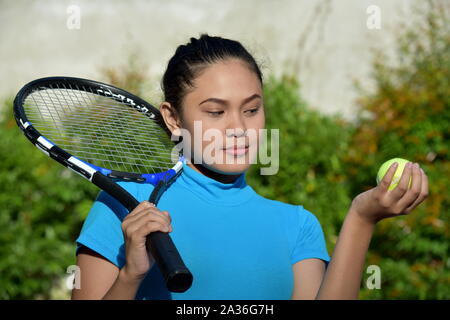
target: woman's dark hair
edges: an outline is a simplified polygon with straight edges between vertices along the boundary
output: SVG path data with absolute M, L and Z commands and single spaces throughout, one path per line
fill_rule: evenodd
M 162 81 L 162 88 L 165 100 L 171 104 L 181 118 L 182 101 L 185 96 L 193 86 L 193 82 L 200 73 L 209 66 L 217 62 L 233 58 L 239 59 L 246 63 L 250 70 L 254 72 L 258 77 L 263 86 L 262 74 L 258 65 L 250 53 L 244 48 L 240 42 L 219 37 L 211 36 L 202 33 L 199 39 L 194 38 L 190 38 L 190 42 L 185 45 L 180 45 L 176 50 L 174 56 L 170 59 Z

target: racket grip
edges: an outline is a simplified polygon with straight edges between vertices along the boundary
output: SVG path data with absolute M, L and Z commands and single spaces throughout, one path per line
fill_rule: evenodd
M 190 288 L 193 281 L 193 277 L 191 273 L 185 265 L 171 238 L 167 233 L 159 232 L 153 232 L 147 236 L 146 246 L 148 251 L 154 258 L 157 265 L 163 276 L 167 289 L 172 292 L 177 292 L 179 293 L 184 292 Z
M 193 276 L 185 265 L 171 238 L 167 233 L 159 232 L 153 232 L 147 236 L 146 243 L 147 250 L 153 257 L 163 276 L 167 289 L 172 292 L 184 292 L 190 288 L 193 280 Z M 109 178 L 96 171 L 91 178 L 93 183 L 116 199 L 130 212 L 139 205 L 139 202 L 128 192 Z

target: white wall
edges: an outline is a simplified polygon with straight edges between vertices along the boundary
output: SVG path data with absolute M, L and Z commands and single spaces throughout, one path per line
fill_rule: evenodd
M 262 62 L 269 67 L 263 70 L 266 75 L 270 73 L 280 74 L 285 71 L 295 72 L 302 82 L 302 94 L 312 106 L 326 113 L 340 112 L 351 120 L 355 109 L 355 91 L 352 85 L 352 79 L 357 78 L 369 84 L 368 77 L 372 49 L 376 46 L 390 52 L 393 48 L 391 35 L 401 17 L 407 15 L 412 4 L 417 1 L 394 0 L 221 0 L 144 1 L 70 0 L 0 0 L 0 97 L 15 94 L 22 85 L 35 78 L 53 75 L 67 75 L 99 79 L 99 67 L 114 64 L 122 65 L 131 49 L 138 49 L 146 59 L 150 74 L 156 79 L 160 79 L 166 64 L 178 45 L 203 32 L 239 40 Z M 381 8 L 381 30 L 369 30 L 366 25 L 368 6 L 374 4 Z M 66 11 L 69 5 L 78 5 L 81 10 L 81 29 L 69 30 L 66 24 L 69 15 Z M 157 82 L 149 90 L 152 97 L 160 91 L 159 86 Z

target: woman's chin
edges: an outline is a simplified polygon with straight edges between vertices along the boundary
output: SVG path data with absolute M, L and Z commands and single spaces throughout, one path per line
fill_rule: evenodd
M 251 164 L 214 164 L 210 165 L 206 164 L 202 164 L 210 170 L 220 174 L 229 175 L 238 175 L 243 173 L 249 169 L 250 165 Z

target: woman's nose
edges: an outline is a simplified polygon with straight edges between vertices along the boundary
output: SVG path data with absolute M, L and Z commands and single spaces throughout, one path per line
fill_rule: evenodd
M 246 133 L 246 128 L 245 123 L 241 115 L 239 114 L 233 114 L 227 127 L 227 136 L 233 136 L 240 137 L 245 135 Z
M 236 137 L 238 138 L 246 135 L 246 130 L 245 130 L 241 128 L 229 128 L 231 129 L 227 129 L 226 132 L 227 137 Z

